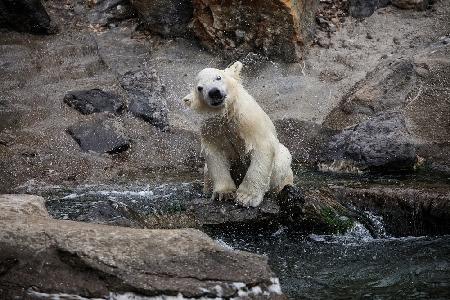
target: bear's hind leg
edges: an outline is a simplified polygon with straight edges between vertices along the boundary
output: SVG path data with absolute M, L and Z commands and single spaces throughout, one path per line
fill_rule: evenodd
M 285 146 L 280 143 L 279 148 L 274 160 L 274 167 L 271 175 L 271 179 L 270 190 L 276 193 L 280 192 L 286 185 L 293 185 L 293 172 L 291 166 L 292 159 L 291 155 L 289 151 Z

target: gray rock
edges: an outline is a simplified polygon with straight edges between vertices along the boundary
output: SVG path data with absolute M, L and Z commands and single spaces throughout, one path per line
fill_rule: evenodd
M 388 0 L 350 0 L 349 3 L 349 14 L 353 17 L 358 18 L 362 18 L 367 17 L 373 14 L 376 9 L 387 5 L 392 1 Z
M 184 36 L 189 32 L 188 25 L 192 18 L 193 10 L 192 1 L 188 0 L 162 0 L 157 1 L 149 0 L 131 0 L 132 5 L 133 5 L 138 13 L 141 20 L 143 22 L 144 28 L 154 33 L 164 36 Z
M 100 89 L 92 89 L 90 90 L 71 91 L 66 94 L 63 101 L 68 105 L 72 107 L 80 112 L 85 115 L 100 112 L 112 112 L 117 113 L 121 112 L 124 108 L 124 103 L 122 99 L 117 95 L 113 93 L 104 91 Z
M 50 18 L 45 9 L 41 1 L 42 0 L 0 0 L 0 28 L 6 28 L 21 32 L 27 32 L 35 34 L 50 34 L 53 30 Z
M 136 16 L 136 12 L 128 0 L 98 0 L 94 2 L 94 6 L 89 13 L 88 18 L 91 23 L 103 25 L 103 26 L 109 24 L 113 22 L 117 22 L 131 18 Z
M 166 100 L 166 92 L 164 87 L 156 75 L 154 71 L 149 72 L 144 70 L 140 70 L 138 71 L 130 71 L 125 73 L 120 80 L 122 86 L 128 94 L 130 100 L 128 109 L 132 114 L 161 129 L 165 129 L 169 126 L 168 119 L 168 112 Z
M 340 129 L 356 124 L 369 118 L 383 111 L 404 106 L 408 103 L 408 96 L 416 85 L 416 75 L 414 65 L 412 59 L 406 58 L 386 61 L 381 63 L 372 71 L 367 74 L 365 78 L 356 84 L 348 93 L 343 96 L 341 101 L 337 107 L 331 111 L 325 120 L 324 125 L 331 128 Z
M 103 121 L 102 119 L 98 119 L 91 122 L 72 126 L 68 128 L 68 132 L 79 145 L 83 151 L 93 151 L 99 153 L 106 153 L 113 154 L 125 151 L 130 147 L 130 141 L 118 130 L 113 122 Z
M 432 3 L 432 0 L 391 0 L 392 4 L 393 5 L 399 8 L 404 9 L 426 10 Z
M 324 170 L 338 170 L 344 168 L 352 169 L 356 171 L 360 170 L 391 171 L 395 172 L 412 170 L 416 162 L 416 154 L 415 145 L 406 126 L 405 118 L 400 112 L 384 112 L 370 119 L 350 128 L 344 130 L 340 133 L 334 136 L 325 148 L 321 161 L 320 167 Z
M 259 299 L 264 292 L 271 299 L 286 299 L 280 292 L 278 281 L 270 270 L 265 257 L 240 251 L 233 251 L 221 247 L 202 232 L 193 229 L 173 230 L 146 230 L 55 220 L 43 215 L 40 209 L 36 215 L 32 212 L 23 213 L 18 209 L 9 209 L 15 205 L 19 208 L 26 206 L 41 207 L 44 199 L 36 196 L 22 195 L 0 195 L 0 263 L 2 274 L 8 276 L 0 276 L 0 294 L 6 299 L 33 299 L 45 296 L 51 297 L 60 294 L 67 294 L 71 297 L 101 298 L 126 294 L 140 296 L 177 296 L 194 298 L 207 297 L 235 297 L 240 293 L 248 291 L 249 299 Z M 250 291 L 255 287 L 259 287 L 261 291 L 255 292 Z
M 416 187 L 369 187 L 363 188 L 335 187 L 333 193 L 338 201 L 344 205 L 353 207 L 362 212 L 368 211 L 377 216 L 381 216 L 387 232 L 395 236 L 412 236 L 435 235 L 442 235 L 450 233 L 450 194 L 448 188 L 444 186 L 439 188 L 435 186 L 431 188 L 414 186 Z

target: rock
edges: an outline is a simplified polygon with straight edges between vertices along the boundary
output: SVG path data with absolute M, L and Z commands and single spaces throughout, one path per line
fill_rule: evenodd
M 418 76 L 418 81 L 415 90 L 411 92 L 409 99 L 408 104 L 405 108 L 405 115 L 407 118 L 411 133 L 417 142 L 417 152 L 419 156 L 425 159 L 424 165 L 436 171 L 450 173 L 450 120 L 448 116 L 450 116 L 450 45 L 440 43 L 436 43 L 421 53 L 418 53 L 414 58 L 414 62 Z
M 368 119 L 369 117 L 386 110 L 404 106 L 408 101 L 408 96 L 413 88 L 416 86 L 416 74 L 414 69 L 414 65 L 411 59 L 401 59 L 385 61 L 381 63 L 372 71 L 367 74 L 365 78 L 356 84 L 348 93 L 343 96 L 341 101 L 337 107 L 331 111 L 324 121 L 325 126 L 335 129 L 342 129 Z
M 292 186 L 287 186 L 277 195 L 267 195 L 261 205 L 256 208 L 246 208 L 238 205 L 233 201 L 214 201 L 203 195 L 200 184 L 176 184 L 172 183 L 159 187 L 147 187 L 143 189 L 135 188 L 131 190 L 118 187 L 94 187 L 71 189 L 65 188 L 61 191 L 54 190 L 52 194 L 46 196 L 48 209 L 55 218 L 140 228 L 164 228 L 168 229 L 181 228 L 197 228 L 207 230 L 221 228 L 244 228 L 249 229 L 273 227 L 281 225 L 294 227 L 306 231 L 312 231 L 320 233 L 331 233 L 344 232 L 354 222 L 347 217 L 348 211 L 331 197 L 327 191 L 305 190 Z
M 100 118 L 90 122 L 72 126 L 68 128 L 68 132 L 79 145 L 82 151 L 88 152 L 89 151 L 93 151 L 99 153 L 104 153 L 113 154 L 125 151 L 130 147 L 130 142 L 118 129 L 116 124 L 111 121 L 104 121 Z
M 344 130 L 340 133 L 334 136 L 325 148 L 319 168 L 323 170 L 334 171 L 349 171 L 358 172 L 362 170 L 387 171 L 399 172 L 400 171 L 409 171 L 413 170 L 416 160 L 416 152 L 414 143 L 406 126 L 405 117 L 399 112 L 394 111 L 392 112 L 384 112 L 370 119 L 352 127 Z
M 130 100 L 128 109 L 132 114 L 161 129 L 165 129 L 169 126 L 168 119 L 168 112 L 166 100 L 166 92 L 164 87 L 156 75 L 154 71 L 150 72 L 143 70 L 131 71 L 125 73 L 120 80 L 122 86 L 127 93 Z
M 27 32 L 35 34 L 50 34 L 53 30 L 50 18 L 45 9 L 41 1 L 42 0 L 0 0 L 0 28 L 6 28 L 21 32 Z
M 393 5 L 399 8 L 404 9 L 426 10 L 431 4 L 433 2 L 430 0 L 391 0 L 392 4 Z
M 219 51 L 228 55 L 236 57 L 244 56 L 250 52 L 259 52 L 273 59 L 288 61 L 298 61 L 302 56 L 302 51 L 305 45 L 312 37 L 314 30 L 315 13 L 317 4 L 315 0 L 299 1 L 241 1 L 235 0 L 224 2 L 220 2 L 216 0 L 193 0 L 194 7 L 193 28 L 195 34 L 203 45 L 211 51 Z
M 350 0 L 349 3 L 349 13 L 352 17 L 359 18 L 364 18 L 369 16 L 373 14 L 375 10 L 379 8 L 384 7 L 390 3 L 392 1 L 388 0 Z
M 379 187 L 361 188 L 335 187 L 333 193 L 339 202 L 346 206 L 351 206 L 362 212 L 369 211 L 372 215 L 372 221 L 375 221 L 373 215 L 383 218 L 380 222 L 384 223 L 386 231 L 394 236 L 412 236 L 435 235 L 442 235 L 450 233 L 450 194 L 448 188 L 424 188 L 416 187 L 412 188 L 406 187 Z
M 156 1 L 150 0 L 131 0 L 132 5 L 133 5 L 138 13 L 140 18 L 143 23 L 145 29 L 157 34 L 168 37 L 179 36 L 184 36 L 189 32 L 188 25 L 192 18 L 193 10 L 192 1 L 188 0 L 160 0 Z
M 128 19 L 136 16 L 136 12 L 128 0 L 97 0 L 93 2 L 93 7 L 89 13 L 88 18 L 91 23 L 95 24 L 99 24 L 103 26 L 116 22 Z
M 0 278 L 0 294 L 6 299 L 33 299 L 45 296 L 54 297 L 59 294 L 72 298 L 82 297 L 87 298 L 155 296 L 174 296 L 194 298 L 207 297 L 215 298 L 220 297 L 229 298 L 246 293 L 250 299 L 258 299 L 263 294 L 272 299 L 286 299 L 281 293 L 278 281 L 270 270 L 265 257 L 240 251 L 234 251 L 223 248 L 203 233 L 193 229 L 173 230 L 146 230 L 55 220 L 41 214 L 25 214 L 7 209 L 17 201 L 17 206 L 41 206 L 44 199 L 34 196 L 8 195 L 7 207 L 3 208 L 4 202 L 0 200 L 0 263 L 2 274 Z
M 2 209 L 2 213 L 13 214 L 20 214 L 26 216 L 39 216 L 48 218 L 50 217 L 48 213 L 45 204 L 45 200 L 42 198 L 37 196 L 22 194 L 24 195 L 6 194 L 0 194 L 0 204 Z
M 117 95 L 113 93 L 104 91 L 100 89 L 93 89 L 89 90 L 69 91 L 65 96 L 63 101 L 68 105 L 73 108 L 86 115 L 99 112 L 112 112 L 117 113 L 121 112 L 124 108 L 124 103 L 122 99 Z

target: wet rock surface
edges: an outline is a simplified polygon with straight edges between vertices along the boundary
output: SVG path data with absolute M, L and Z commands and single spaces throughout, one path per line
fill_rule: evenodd
M 192 1 L 186 0 L 171 0 L 167 1 L 161 0 L 157 1 L 147 0 L 131 0 L 132 5 L 134 6 L 139 15 L 140 19 L 143 23 L 143 27 L 153 33 L 168 37 L 179 36 L 185 36 L 189 31 L 188 27 L 189 23 L 192 19 L 193 11 Z
M 41 0 L 2 0 L 0 3 L 0 28 L 6 28 L 22 32 L 27 32 L 35 34 L 50 34 L 54 29 L 52 27 L 50 18 L 43 5 L 42 4 Z
M 4 276 L 0 276 L 0 291 L 2 296 L 12 298 L 17 297 L 30 299 L 59 294 L 76 295 L 89 298 L 94 297 L 118 296 L 128 292 L 137 296 L 175 296 L 180 294 L 185 297 L 231 297 L 245 293 L 251 299 L 264 296 L 273 299 L 285 299 L 281 292 L 277 281 L 270 270 L 264 257 L 244 252 L 232 251 L 221 247 L 203 233 L 192 229 L 174 230 L 143 230 L 54 220 L 43 214 L 43 199 L 37 196 L 9 195 L 1 195 L 0 260 Z M 37 207 L 37 210 L 23 210 L 28 207 Z
M 285 61 L 296 61 L 301 58 L 304 46 L 310 40 L 314 30 L 313 26 L 314 22 L 315 11 L 317 4 L 315 0 L 301 1 L 253 1 L 247 2 L 229 1 L 220 5 L 215 1 L 193 0 L 194 9 L 193 28 L 195 34 L 203 45 L 212 51 L 233 52 L 235 57 L 243 56 L 250 52 L 259 52 L 272 58 Z
M 88 18 L 91 23 L 100 25 L 104 26 L 110 24 L 114 24 L 114 22 L 118 22 L 138 16 L 135 10 L 131 5 L 129 0 L 98 0 L 91 3 L 89 3 L 93 6 L 89 12 Z M 79 3 L 76 9 L 82 11 L 80 12 L 85 12 L 84 7 Z
M 394 236 L 405 236 L 440 235 L 449 233 L 450 223 L 450 193 L 448 189 L 442 188 L 420 188 L 378 187 L 374 186 L 369 188 L 359 188 L 361 189 L 343 187 L 335 188 L 334 192 L 339 202 L 344 205 L 353 207 L 361 211 L 366 211 L 382 217 L 380 221 L 384 223 L 387 231 Z
M 333 137 L 326 147 L 323 155 L 321 159 L 323 169 L 333 168 L 333 165 L 343 165 L 348 164 L 349 171 L 353 168 L 361 170 L 368 169 L 387 172 L 392 171 L 412 171 L 417 160 L 415 147 L 410 134 L 407 128 L 404 116 L 398 112 L 390 112 L 388 113 L 383 113 L 348 129 L 346 129 Z
M 432 3 L 434 1 L 430 0 L 391 0 L 391 1 L 393 5 L 402 9 L 407 9 L 424 10 L 428 8 Z
M 82 151 L 86 152 L 91 151 L 99 153 L 106 153 L 113 154 L 125 151 L 130 147 L 130 140 L 127 138 L 118 130 L 117 125 L 113 122 L 106 120 L 102 120 L 100 118 L 90 123 L 85 123 L 69 127 L 67 131 L 79 145 Z
M 124 108 L 124 101 L 117 95 L 113 93 L 107 92 L 100 89 L 93 89 L 89 90 L 70 91 L 65 95 L 63 100 L 66 104 L 82 113 L 86 115 L 99 112 L 107 112 L 120 113 Z
M 342 128 L 356 124 L 367 119 L 372 116 L 386 110 L 405 106 L 409 100 L 408 96 L 416 85 L 416 75 L 412 59 L 401 59 L 383 62 L 367 75 L 365 79 L 356 84 L 347 95 L 344 96 L 339 106 L 332 111 L 326 118 L 325 125 L 335 128 Z
M 128 109 L 132 114 L 161 129 L 165 129 L 169 126 L 167 113 L 168 114 L 166 99 L 165 87 L 161 83 L 159 79 L 154 71 L 138 70 L 140 71 L 129 71 L 124 74 L 120 80 L 122 87 L 127 93 L 130 101 Z
M 373 14 L 375 10 L 379 8 L 384 7 L 390 3 L 392 1 L 388 0 L 350 0 L 348 4 L 348 7 L 349 13 L 352 17 L 359 18 L 363 18 L 368 17 Z

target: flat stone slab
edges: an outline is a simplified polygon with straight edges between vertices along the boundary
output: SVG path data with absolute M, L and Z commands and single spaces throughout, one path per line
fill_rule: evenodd
M 109 112 L 118 113 L 124 110 L 125 106 L 124 101 L 116 94 L 98 89 L 92 89 L 88 90 L 68 91 L 63 100 L 67 105 L 77 110 L 81 113 L 85 115 L 101 112 Z
M 247 297 L 251 299 L 285 299 L 281 292 L 278 282 L 269 268 L 265 257 L 241 251 L 234 251 L 223 248 L 203 233 L 195 229 L 161 230 L 136 229 L 51 219 L 43 214 L 43 198 L 29 195 L 0 195 L 0 264 L 1 268 L 0 285 L 0 293 L 7 298 L 38 298 L 43 295 L 68 294 L 73 296 L 105 298 L 129 293 L 146 296 L 172 296 L 196 298 L 214 298 Z
M 86 152 L 91 151 L 99 153 L 104 153 L 113 154 L 125 151 L 130 148 L 130 140 L 125 137 L 114 125 L 113 122 L 105 122 L 99 119 L 88 123 L 83 123 L 69 127 L 67 131 L 79 145 L 82 151 Z

